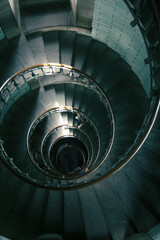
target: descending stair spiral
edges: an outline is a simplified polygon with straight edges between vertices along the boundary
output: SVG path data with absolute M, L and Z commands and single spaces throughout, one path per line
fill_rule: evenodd
M 92 51 L 96 50 L 98 45 L 100 54 L 99 59 L 95 60 L 92 55 L 83 57 L 84 52 L 79 52 L 79 56 L 72 56 L 75 64 L 78 59 L 78 65 L 83 67 L 79 70 L 74 67 L 62 64 L 57 64 L 47 63 L 34 65 L 18 72 L 10 78 L 0 89 L 1 97 L 1 127 L 2 131 L 1 144 L 1 155 L 6 165 L 16 174 L 26 181 L 43 188 L 61 190 L 74 189 L 89 185 L 111 175 L 128 162 L 143 142 L 145 138 L 150 130 L 151 123 L 155 118 L 152 112 L 156 104 L 156 100 L 150 102 L 141 86 L 137 77 L 131 70 L 128 64 L 123 61 L 117 53 L 110 49 L 105 45 L 93 39 Z M 84 50 L 90 37 L 85 36 L 84 44 Z M 66 32 L 62 33 L 71 38 L 73 33 Z M 82 43 L 77 41 L 79 50 Z M 55 33 L 49 32 L 44 35 L 50 35 Z M 22 154 L 21 149 L 26 149 Z M 77 35 L 80 39 L 82 35 Z M 68 45 L 66 48 L 68 55 Z M 125 80 L 129 77 L 129 81 Z
M 16 104 L 19 99 L 33 91 L 34 94 L 39 94 L 40 91 L 44 91 L 42 96 L 47 99 L 47 89 L 52 90 L 49 104 L 52 108 L 47 109 L 39 115 L 29 121 L 30 126 L 27 134 L 26 141 L 28 154 L 34 166 L 44 174 L 52 179 L 63 180 L 73 180 L 94 171 L 105 159 L 109 153 L 113 143 L 115 132 L 115 124 L 112 109 L 108 100 L 103 92 L 96 83 L 80 71 L 68 66 L 55 64 L 41 64 L 18 73 L 6 83 L 2 87 L 1 99 L 3 103 L 1 118 L 1 123 L 3 123 L 5 118 L 5 114 L 12 108 L 12 104 Z M 7 157 L 7 161 L 15 172 L 27 180 L 33 177 L 32 182 L 40 184 L 44 187 L 63 188 L 63 182 L 59 185 L 56 181 L 44 183 L 39 183 L 43 175 L 32 177 L 34 168 L 31 173 L 26 171 L 25 164 L 22 162 L 20 163 L 7 155 L 7 150 L 1 145 L 3 149 L 3 155 Z M 66 90 L 73 87 L 82 92 L 85 91 L 87 96 L 93 105 L 87 110 L 85 105 L 76 102 L 78 109 L 73 106 L 74 95 L 74 91 L 72 95 Z M 62 93 L 66 89 L 60 100 L 56 102 L 52 94 L 57 86 Z M 101 119 L 101 130 L 95 123 Z M 77 186 L 75 181 L 68 185 L 68 187 Z M 9 94 L 7 97 L 4 94 L 7 88 Z M 97 113 L 101 110 L 103 115 Z M 68 106 L 69 101 L 71 101 L 71 105 Z M 19 147 L 17 145 L 17 153 Z M 23 103 L 28 104 L 27 101 Z M 3 142 L 5 146 L 6 141 Z M 64 102 L 62 98 L 65 98 Z M 14 102 L 12 101 L 14 97 Z
M 21 27 L 19 36 L 9 40 L 5 39 L 0 40 L 0 109 L 0 166 L 0 234 L 10 239 L 23 240 L 55 239 L 74 240 L 125 240 L 155 237 L 152 230 L 159 223 L 160 215 L 159 203 L 160 199 L 160 150 L 159 146 L 160 138 L 160 115 L 159 109 L 160 69 L 160 37 L 159 5 L 158 0 L 148 1 L 119 0 L 71 1 L 64 0 L 60 1 L 29 1 L 25 0 L 11 1 L 6 0 L 1 2 L 10 2 L 20 3 L 20 13 Z M 75 17 L 70 5 L 74 2 L 78 2 L 77 17 L 82 14 L 81 9 L 85 9 L 85 15 L 80 19 L 88 20 L 91 12 L 87 10 L 89 5 L 94 2 L 94 12 L 92 20 L 92 28 L 85 29 L 74 22 Z M 5 26 L 10 26 L 11 22 L 7 22 Z M 147 235 L 151 229 L 152 234 Z
M 47 85 L 43 84 L 43 88 L 53 88 L 55 83 L 62 91 L 67 87 L 71 88 L 73 83 L 80 92 L 85 90 L 88 97 L 90 94 L 90 101 L 94 103 L 96 101 L 97 105 L 91 114 L 89 109 L 87 113 L 82 112 L 84 106 L 81 106 L 77 109 L 72 106 L 61 106 L 55 107 L 54 98 L 50 104 L 53 108 L 49 109 L 44 112 L 33 121 L 29 129 L 27 139 L 27 147 L 30 158 L 35 165 L 37 165 L 40 170 L 51 177 L 61 179 L 68 179 L 82 176 L 98 167 L 107 156 L 111 148 L 113 142 L 115 129 L 112 110 L 109 102 L 100 88 L 95 83 L 82 73 L 80 71 L 64 66 L 49 65 L 50 70 L 54 71 L 53 83 L 51 82 Z M 101 108 L 103 112 L 103 132 L 99 129 L 97 129 L 95 122 L 97 118 L 97 108 Z M 64 98 L 72 100 L 75 96 L 71 95 L 70 96 L 66 90 Z M 102 147 L 102 142 L 105 138 L 105 143 Z M 62 72 L 66 70 L 66 74 Z M 55 74 L 55 69 L 56 71 L 56 77 Z

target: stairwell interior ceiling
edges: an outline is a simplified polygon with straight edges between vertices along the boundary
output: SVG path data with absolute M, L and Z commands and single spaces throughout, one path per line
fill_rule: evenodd
M 132 69 L 138 76 L 148 96 L 149 96 L 150 92 L 150 69 L 149 65 L 145 64 L 143 60 L 147 58 L 147 51 L 145 46 L 144 41 L 138 26 L 131 27 L 130 23 L 133 21 L 133 17 L 124 1 L 120 0 L 95 0 L 95 4 L 93 16 L 92 27 L 92 36 L 97 39 L 107 44 L 111 48 L 118 52 L 125 61 L 131 65 Z

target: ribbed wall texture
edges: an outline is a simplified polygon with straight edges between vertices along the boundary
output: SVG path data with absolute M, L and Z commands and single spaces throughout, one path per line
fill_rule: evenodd
M 120 0 L 95 0 L 95 5 L 93 17 L 92 28 L 92 36 L 105 43 L 110 47 L 116 51 L 121 54 L 121 56 L 127 63 L 131 65 L 132 69 L 137 75 L 141 81 L 141 82 L 146 92 L 148 96 L 150 92 L 150 72 L 149 65 L 144 64 L 144 59 L 147 58 L 147 53 L 143 39 L 140 31 L 138 27 L 139 26 L 131 27 L 130 23 L 134 20 L 132 16 L 124 1 Z

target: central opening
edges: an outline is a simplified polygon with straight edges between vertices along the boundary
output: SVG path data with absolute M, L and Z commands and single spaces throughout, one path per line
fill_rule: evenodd
M 88 154 L 86 146 L 78 139 L 73 137 L 66 137 L 57 141 L 52 147 L 50 153 L 50 158 L 53 166 L 62 173 L 66 175 L 69 175 L 76 174 L 82 171 L 86 165 L 88 158 Z
M 68 144 L 68 146 L 64 146 L 62 150 L 58 153 L 57 158 L 57 163 L 60 169 L 66 174 L 70 174 L 79 172 L 84 167 L 85 163 L 85 157 L 82 151 L 76 147 L 71 145 L 72 144 Z

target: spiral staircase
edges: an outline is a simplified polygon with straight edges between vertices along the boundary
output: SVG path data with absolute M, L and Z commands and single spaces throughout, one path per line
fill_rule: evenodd
M 21 240 L 63 240 L 85 240 L 103 239 L 110 240 L 155 240 L 160 239 L 160 209 L 159 158 L 160 154 L 159 139 L 160 135 L 159 114 L 159 83 L 160 67 L 159 48 L 160 30 L 159 5 L 158 1 L 135 1 L 127 0 L 123 2 L 119 1 L 97 0 L 93 1 L 77 1 L 77 13 L 74 7 L 74 1 L 32 1 L 20 0 L 21 23 L 19 29 L 20 35 L 16 37 L 5 37 L 0 40 L 0 79 L 1 83 L 0 94 L 0 156 L 1 160 L 0 167 L 0 234 L 10 239 Z M 141 49 L 133 51 L 134 60 L 131 65 L 130 56 L 131 48 L 123 55 L 117 44 L 115 48 L 111 45 L 114 41 L 112 29 L 108 39 L 104 42 L 100 21 L 105 25 L 103 13 L 106 19 L 107 11 L 119 4 L 126 8 L 133 16 L 129 28 L 139 27 L 148 55 L 145 59 L 141 58 Z M 144 80 L 149 70 L 149 80 Z M 2 28 L 5 36 L 5 28 L 2 23 Z M 138 72 L 138 63 L 142 70 Z M 102 12 L 97 16 L 100 7 Z M 89 14 L 83 17 L 84 12 Z M 141 68 L 141 59 L 144 66 Z M 92 21 L 92 33 L 90 30 Z M 119 16 L 121 12 L 114 15 Z

